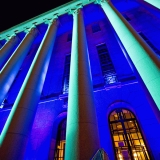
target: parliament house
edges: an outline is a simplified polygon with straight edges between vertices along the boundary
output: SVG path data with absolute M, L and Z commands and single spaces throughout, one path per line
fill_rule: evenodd
M 24 22 L 0 33 L 0 160 L 160 160 L 160 0 L 73 0 L 38 16 Z

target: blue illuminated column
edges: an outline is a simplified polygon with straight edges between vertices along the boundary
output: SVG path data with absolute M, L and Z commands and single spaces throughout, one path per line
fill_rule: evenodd
M 36 54 L 29 70 L 20 91 L 5 125 L 1 135 L 1 158 L 5 160 L 23 160 L 24 158 L 24 154 L 29 134 L 30 134 L 31 129 L 37 108 L 38 103 L 40 98 L 44 82 L 47 72 L 55 40 L 58 24 L 57 20 L 51 20 L 53 21 L 49 22 L 48 28 L 39 48 Z
M 65 156 L 65 160 L 87 160 L 91 159 L 99 148 L 100 147 L 99 142 L 98 130 L 97 123 L 96 113 L 95 108 L 93 91 L 91 75 L 90 69 L 90 65 L 88 51 L 86 36 L 84 25 L 83 14 L 81 9 L 78 9 L 73 12 L 73 17 L 74 21 L 73 26 L 72 47 L 71 58 L 70 77 L 69 88 L 69 96 L 67 122 L 66 141 Z
M 160 111 L 160 62 L 154 55 L 151 50 L 142 40 L 137 34 L 133 28 L 127 23 L 121 15 L 115 8 L 112 4 L 111 2 L 107 2 L 104 0 L 100 1 L 98 0 L 100 4 L 108 18 L 125 48 L 133 63 L 140 75 L 143 81 L 151 95 L 154 101 L 159 109 Z
M 11 54 L 11 52 L 18 43 L 20 41 L 18 37 L 15 35 L 10 38 L 12 39 L 8 39 L 10 40 L 1 48 L 0 53 L 0 70 L 1 70 L 3 66 L 6 62 L 10 56 Z
M 28 53 L 35 38 L 38 34 L 38 33 L 37 29 L 33 27 L 30 30 L 18 47 L 11 56 L 4 66 L 0 72 L 0 104 L 2 103 L 6 96 L 15 78 L 18 73 L 25 58 Z

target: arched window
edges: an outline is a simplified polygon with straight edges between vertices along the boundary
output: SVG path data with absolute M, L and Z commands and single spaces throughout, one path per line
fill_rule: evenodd
M 117 109 L 113 111 L 112 111 L 109 117 L 109 122 L 112 139 L 113 142 L 115 155 L 117 160 L 150 160 L 150 156 L 145 143 L 141 132 L 135 116 L 129 111 L 125 109 Z
M 66 134 L 66 119 L 64 120 L 59 124 L 57 138 L 56 144 L 56 148 L 54 158 L 54 160 L 64 160 L 65 148 Z

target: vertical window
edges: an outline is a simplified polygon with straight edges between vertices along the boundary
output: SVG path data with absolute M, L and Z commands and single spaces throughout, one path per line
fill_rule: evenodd
M 63 120 L 60 124 L 58 128 L 58 132 L 56 144 L 56 148 L 54 158 L 54 160 L 64 160 L 65 148 L 66 134 L 66 120 L 67 119 Z
M 101 67 L 104 79 L 106 84 L 112 84 L 118 82 L 116 72 L 113 64 L 110 57 L 106 44 L 101 44 L 97 46 L 96 46 L 99 57 Z
M 92 33 L 95 33 L 101 30 L 101 29 L 98 23 L 94 24 L 92 26 Z
M 115 155 L 117 160 L 150 160 L 150 156 L 145 143 L 143 137 L 136 119 L 134 115 L 129 111 L 125 109 L 116 109 L 110 114 L 109 119 L 110 129 L 112 137 L 114 148 Z
M 65 66 L 64 70 L 63 83 L 63 94 L 69 93 L 68 92 L 69 86 L 69 82 L 70 68 L 70 61 L 71 55 L 67 55 L 65 59 Z
M 67 42 L 73 41 L 72 40 L 72 33 L 69 33 L 67 38 Z
M 160 55 L 160 50 L 157 49 L 150 41 L 145 35 L 144 33 L 140 32 L 139 33 L 139 34 L 143 39 L 153 50 L 159 57 Z

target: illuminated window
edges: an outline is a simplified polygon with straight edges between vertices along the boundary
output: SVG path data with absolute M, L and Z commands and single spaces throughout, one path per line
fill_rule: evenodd
M 65 66 L 64 70 L 63 83 L 63 94 L 69 93 L 68 92 L 69 86 L 69 82 L 70 68 L 70 63 L 71 55 L 67 55 L 65 59 Z
M 106 44 L 102 43 L 104 44 L 102 44 L 96 46 L 98 53 L 100 62 L 103 75 L 104 79 L 106 84 L 112 84 L 118 82 L 118 81 L 115 69 L 109 54 Z
M 139 126 L 135 117 L 131 112 L 125 109 L 116 109 L 110 114 L 109 119 L 110 129 L 112 137 L 115 155 L 117 160 L 150 160 L 150 156 L 143 138 L 143 136 L 140 130 Z
M 54 160 L 64 160 L 65 148 L 66 134 L 66 120 L 67 119 L 63 120 L 60 124 L 58 128 L 58 132 L 57 136 L 56 147 L 54 158 Z

